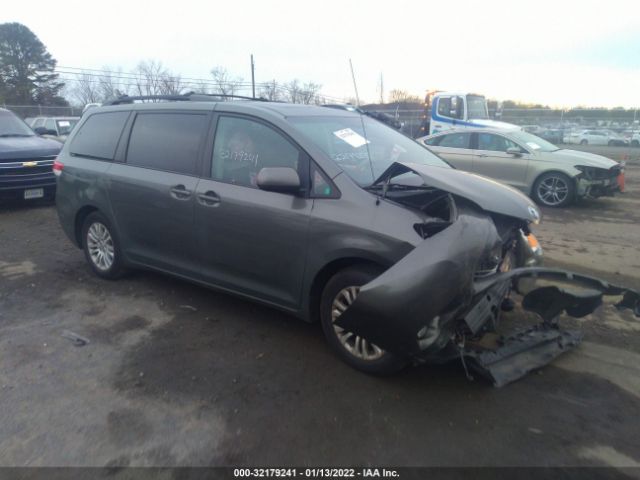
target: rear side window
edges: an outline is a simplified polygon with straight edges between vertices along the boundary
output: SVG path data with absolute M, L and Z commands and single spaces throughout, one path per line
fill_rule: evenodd
M 207 124 L 207 115 L 203 114 L 177 113 L 141 113 L 136 116 L 129 142 L 127 158 L 127 163 L 132 165 L 192 175 L 196 174 L 197 156 L 201 140 Z
M 73 141 L 70 147 L 70 154 L 105 160 L 113 160 L 118 141 L 130 112 L 123 111 L 121 112 L 114 112 L 94 114 L 88 118 L 74 137 Z
M 451 134 L 444 135 L 439 143 L 439 147 L 460 148 L 464 149 L 469 148 L 470 133 L 455 133 Z

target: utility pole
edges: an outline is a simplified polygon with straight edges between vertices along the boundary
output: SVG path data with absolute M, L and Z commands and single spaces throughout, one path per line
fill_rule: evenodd
M 253 54 L 251 54 L 251 69 L 252 89 L 252 98 L 256 99 L 255 98 L 255 77 L 254 73 L 255 67 L 253 56 Z
M 381 71 L 380 76 L 380 104 L 383 104 L 384 102 L 384 92 L 383 79 L 383 75 Z

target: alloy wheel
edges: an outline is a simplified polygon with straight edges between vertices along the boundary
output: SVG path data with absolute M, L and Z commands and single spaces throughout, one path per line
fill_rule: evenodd
M 94 265 L 99 269 L 103 271 L 109 270 L 113 264 L 115 257 L 115 252 L 114 243 L 110 233 L 106 226 L 98 222 L 93 222 L 90 226 L 87 232 L 87 246 L 90 258 Z
M 551 176 L 539 183 L 537 190 L 538 197 L 546 206 L 556 206 L 561 204 L 566 201 L 567 197 L 569 194 L 569 187 L 564 179 L 560 177 Z
M 333 324 L 334 331 L 341 345 L 352 355 L 360 359 L 367 361 L 372 361 L 380 359 L 385 353 L 382 349 L 361 337 L 334 324 L 338 317 L 352 304 L 359 292 L 359 287 L 351 286 L 343 289 L 337 294 L 332 303 L 331 312 L 331 317 Z

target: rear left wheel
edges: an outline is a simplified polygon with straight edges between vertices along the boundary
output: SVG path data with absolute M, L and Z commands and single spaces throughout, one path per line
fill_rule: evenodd
M 322 327 L 328 342 L 335 352 L 349 365 L 367 373 L 378 374 L 390 374 L 398 371 L 406 365 L 405 360 L 384 350 L 363 338 L 350 332 L 335 324 L 340 315 L 353 303 L 358 295 L 360 287 L 368 283 L 380 274 L 380 270 L 369 267 L 360 266 L 348 268 L 337 273 L 326 285 L 321 298 L 320 313 Z
M 99 276 L 106 279 L 117 279 L 125 273 L 125 269 L 124 264 L 117 239 L 110 223 L 104 215 L 97 211 L 88 215 L 83 224 L 82 231 L 82 240 L 85 256 L 93 271 Z

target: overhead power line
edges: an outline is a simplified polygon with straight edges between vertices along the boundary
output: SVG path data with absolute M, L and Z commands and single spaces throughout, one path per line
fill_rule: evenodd
M 66 66 L 58 66 L 55 71 L 61 76 L 61 80 L 67 82 L 72 82 L 89 81 L 89 83 L 99 83 L 103 80 L 107 80 L 118 81 L 119 85 L 125 87 L 137 87 L 145 81 L 144 74 L 137 72 L 127 72 L 103 69 L 95 69 Z M 214 89 L 220 87 L 219 83 L 210 78 L 204 78 L 184 77 L 178 74 L 174 74 L 168 73 L 168 76 L 176 79 L 183 83 L 185 87 L 194 86 L 198 88 L 204 86 Z M 302 93 L 304 90 L 304 84 L 297 88 L 293 88 L 285 84 L 277 83 L 275 88 L 280 92 L 295 93 Z M 343 98 L 318 92 L 313 96 L 324 98 L 331 101 L 338 102 L 343 102 Z M 252 87 L 252 83 L 241 81 L 237 82 L 231 81 L 233 87 L 240 89 Z M 255 82 L 256 88 L 273 88 L 273 82 Z

